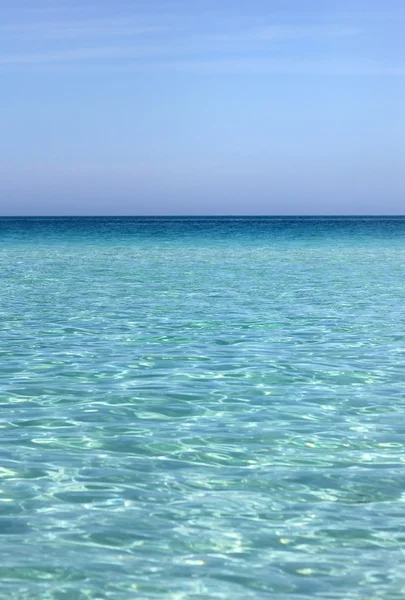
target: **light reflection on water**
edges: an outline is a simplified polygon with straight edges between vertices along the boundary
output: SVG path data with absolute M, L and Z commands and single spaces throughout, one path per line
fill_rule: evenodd
M 157 598 L 182 599 L 280 599 L 399 600 L 405 597 L 405 491 L 404 416 L 405 219 L 156 219 L 4 219 L 0 221 L 0 267 L 2 275 L 0 298 L 0 485 L 1 597 L 22 600 L 45 598 L 57 600 Z

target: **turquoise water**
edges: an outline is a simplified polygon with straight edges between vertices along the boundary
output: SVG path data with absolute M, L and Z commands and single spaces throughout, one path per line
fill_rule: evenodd
M 0 597 L 15 600 L 155 599 L 184 600 L 308 600 L 313 598 L 348 600 L 404 600 L 405 588 L 405 218 L 304 219 L 115 219 L 10 219 L 0 219 L 0 554 Z

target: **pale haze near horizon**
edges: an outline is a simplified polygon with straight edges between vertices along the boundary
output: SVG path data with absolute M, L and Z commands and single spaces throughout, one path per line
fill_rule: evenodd
M 405 214 L 405 175 L 403 167 L 405 152 L 405 44 L 404 39 L 405 5 L 402 1 L 344 0 L 340 2 L 312 0 L 193 1 L 75 1 L 16 0 L 0 7 L 0 69 L 2 82 L 1 105 L 0 215 L 36 215 L 305 214 Z

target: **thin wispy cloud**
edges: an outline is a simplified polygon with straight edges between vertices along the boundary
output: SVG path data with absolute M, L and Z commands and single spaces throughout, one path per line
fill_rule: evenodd
M 277 58 L 249 58 L 241 57 L 237 58 L 190 60 L 174 61 L 161 64 L 160 66 L 176 70 L 196 71 L 201 70 L 209 72 L 228 73 L 309 75 L 338 76 L 365 76 L 369 75 L 390 76 L 405 76 L 405 65 L 393 66 L 382 61 L 358 58 L 354 57 L 343 59 L 307 59 L 293 58 L 289 59 Z
M 127 37 L 151 35 L 164 32 L 167 28 L 165 25 L 149 25 L 130 21 L 131 20 L 114 20 L 63 22 L 42 22 L 27 24 L 10 24 L 0 26 L 0 35 L 4 38 L 19 40 L 35 40 L 40 39 L 44 41 L 55 40 L 66 40 L 104 38 L 116 37 L 121 38 Z
M 310 59 L 292 58 L 288 59 L 278 58 L 254 58 L 250 57 L 210 58 L 169 57 L 164 47 L 157 48 L 121 47 L 77 48 L 56 52 L 24 54 L 0 57 L 0 65 L 34 65 L 60 63 L 81 63 L 85 64 L 100 63 L 107 60 L 118 61 L 120 68 L 124 68 L 134 71 L 139 70 L 146 71 L 180 71 L 193 73 L 202 72 L 238 74 L 283 74 L 337 76 L 405 76 L 405 65 L 399 65 L 395 66 L 376 60 L 354 58 L 340 59 Z
M 165 49 L 161 48 L 150 48 L 135 47 L 131 48 L 125 47 L 77 47 L 59 51 L 53 51 L 38 53 L 19 54 L 4 56 L 0 56 L 0 65 L 22 65 L 55 63 L 99 61 L 105 59 L 110 59 L 139 58 L 157 55 L 161 57 Z
M 353 36 L 361 32 L 360 28 L 320 26 L 322 27 L 304 26 L 271 25 L 270 26 L 236 32 L 218 33 L 213 35 L 213 39 L 230 42 L 239 41 L 261 41 L 284 40 L 296 40 L 308 38 L 314 38 L 316 39 Z
M 136 12 L 135 8 L 122 16 L 113 18 L 101 17 L 54 19 L 44 13 L 41 19 L 22 22 L 8 21 L 0 25 L 0 34 L 5 49 L 0 55 L 0 66 L 27 68 L 37 65 L 73 63 L 87 65 L 102 64 L 105 60 L 107 68 L 172 69 L 231 72 L 268 73 L 363 74 L 376 74 L 403 75 L 403 66 L 370 60 L 367 56 L 360 57 L 346 45 L 363 35 L 363 30 L 355 24 L 328 21 L 324 23 L 297 22 L 293 19 L 288 23 L 268 17 L 268 24 L 256 16 L 243 27 L 243 20 L 215 9 L 208 13 L 203 11 L 199 20 L 196 14 L 169 12 L 165 6 L 152 5 L 150 12 Z M 311 44 L 321 44 L 328 58 L 324 60 L 306 53 Z
M 172 19 L 172 23 L 167 23 L 167 19 L 159 23 L 148 22 L 143 19 L 110 19 L 108 20 L 92 20 L 57 22 L 53 21 L 28 23 L 12 23 L 0 25 L 0 35 L 4 38 L 19 40 L 39 39 L 48 40 L 121 37 L 170 33 L 176 33 L 181 36 L 193 33 L 200 36 L 205 34 L 198 28 L 183 22 L 177 23 Z M 231 30 L 224 24 L 223 31 L 206 31 L 205 35 L 219 41 L 226 41 L 255 40 L 259 41 L 313 38 L 344 37 L 358 34 L 362 30 L 352 27 L 330 26 L 294 26 L 282 24 L 276 24 L 243 30 L 236 29 Z

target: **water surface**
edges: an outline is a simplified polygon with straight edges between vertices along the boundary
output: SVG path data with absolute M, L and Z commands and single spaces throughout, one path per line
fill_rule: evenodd
M 405 219 L 397 218 L 0 218 L 0 597 L 14 600 L 170 599 L 175 600 L 311 600 L 402 600 L 405 596 L 405 366 Z

